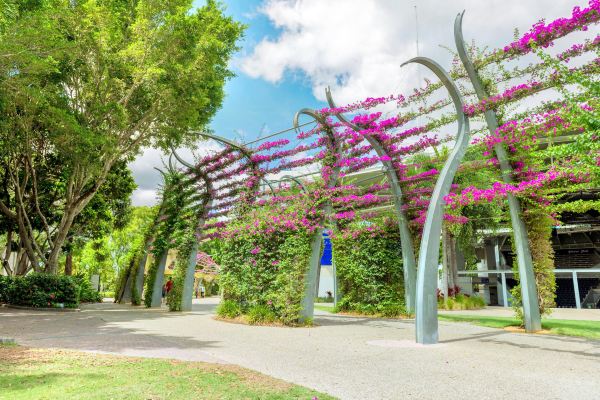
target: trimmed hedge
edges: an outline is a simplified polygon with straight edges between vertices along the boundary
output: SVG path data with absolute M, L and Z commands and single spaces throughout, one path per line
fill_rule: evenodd
M 0 297 L 1 301 L 12 305 L 29 306 L 27 307 L 58 308 L 61 304 L 66 308 L 78 308 L 79 302 L 80 288 L 74 278 L 70 276 L 37 273 L 33 273 L 25 276 L 5 277 L 0 277 Z

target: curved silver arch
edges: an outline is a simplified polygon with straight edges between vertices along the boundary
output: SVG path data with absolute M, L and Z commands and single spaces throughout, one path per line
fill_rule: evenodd
M 305 321 L 312 318 L 314 314 L 314 299 L 316 295 L 317 282 L 320 270 L 321 250 L 323 240 L 322 231 L 318 230 L 314 235 L 311 244 L 311 255 L 308 270 L 306 275 L 304 293 L 302 302 L 301 319 Z M 327 127 L 325 118 L 313 110 L 307 108 L 303 108 L 294 115 L 293 124 L 297 133 L 299 133 L 299 117 L 303 114 L 313 118 L 324 128 L 323 133 L 331 142 L 334 148 L 335 156 L 336 161 L 341 157 L 341 145 L 331 130 Z M 337 183 L 340 171 L 340 166 L 333 166 L 333 171 L 328 182 L 324 182 L 325 188 L 333 188 Z M 332 214 L 332 208 L 330 202 L 326 202 L 323 207 L 326 217 Z M 336 293 L 335 300 L 337 300 L 338 294 Z
M 270 182 L 260 174 L 257 173 L 259 170 L 256 165 L 252 160 L 252 156 L 253 152 L 248 148 L 241 144 L 218 135 L 216 135 L 204 132 L 199 132 L 198 134 L 207 138 L 212 139 L 219 142 L 227 145 L 236 149 L 242 153 L 247 160 L 249 164 L 255 172 L 259 177 L 259 181 L 257 181 L 252 189 L 255 193 L 258 188 L 260 181 L 266 184 L 271 190 L 273 193 L 273 188 Z
M 419 344 L 433 344 L 438 342 L 437 298 L 436 294 L 441 233 L 444 213 L 443 200 L 449 193 L 456 172 L 468 146 L 470 137 L 469 121 L 463 111 L 464 102 L 458 89 L 446 71 L 434 61 L 425 57 L 416 57 L 402 64 L 417 63 L 425 66 L 433 72 L 441 81 L 449 93 L 456 109 L 458 125 L 455 145 L 436 182 L 427 211 L 419 252 L 417 276 L 416 303 L 416 339 Z
M 213 200 L 210 194 L 213 188 L 212 182 L 207 173 L 197 168 L 183 159 L 172 146 L 170 155 L 187 168 L 194 172 L 204 180 L 206 195 L 203 199 L 199 211 L 196 215 L 197 221 L 194 231 L 195 238 L 201 233 L 205 223 L 208 210 L 212 204 Z M 187 265 L 184 278 L 183 289 L 181 295 L 181 311 L 191 311 L 192 307 L 194 276 L 199 245 L 198 240 L 195 240 L 193 244 L 187 261 Z M 164 278 L 164 274 L 158 275 L 155 280 L 155 288 L 162 288 Z M 158 290 L 157 294 L 153 293 L 153 298 L 156 294 L 157 298 L 163 294 Z M 174 167 L 170 157 L 170 166 Z M 160 266 L 159 269 L 164 270 L 164 266 Z M 166 256 L 162 258 L 166 263 Z M 165 252 L 168 254 L 168 250 Z
M 541 330 L 541 318 L 539 310 L 537 291 L 533 266 L 533 262 L 529 246 L 527 230 L 521 217 L 522 211 L 519 200 L 512 194 L 508 194 L 507 198 L 510 214 L 520 279 L 524 320 L 526 331 L 533 332 Z M 484 87 L 480 77 L 472 61 L 468 55 L 462 32 L 462 22 L 465 11 L 457 15 L 454 25 L 454 34 L 456 47 L 461 61 L 480 101 L 489 97 Z M 503 180 L 506 183 L 512 183 L 513 170 L 508 160 L 508 156 L 502 144 L 495 144 L 494 150 L 498 159 Z M 497 130 L 499 125 L 496 113 L 492 110 L 487 110 L 484 115 L 488 129 L 492 134 Z
M 194 169 L 196 168 L 194 166 L 186 162 L 183 158 L 179 156 L 175 149 L 171 146 L 171 153 L 176 159 L 179 162 L 189 169 L 195 170 Z
M 402 209 L 402 191 L 400 185 L 398 176 L 391 161 L 382 161 L 394 196 L 394 205 L 400 233 L 403 264 L 403 269 L 406 307 L 408 311 L 412 313 L 415 307 L 416 279 L 416 262 L 413 244 L 412 234 L 410 232 L 408 221 Z M 365 138 L 380 158 L 388 155 L 380 141 L 376 138 L 370 135 L 364 135 Z M 356 132 L 360 132 L 360 128 L 346 119 L 342 113 L 334 114 L 338 120 Z M 330 108 L 336 108 L 329 86 L 325 93 Z
M 286 181 L 292 181 L 299 185 L 303 193 L 308 193 L 308 189 L 307 188 L 301 180 L 291 175 L 285 175 L 281 177 L 280 182 Z

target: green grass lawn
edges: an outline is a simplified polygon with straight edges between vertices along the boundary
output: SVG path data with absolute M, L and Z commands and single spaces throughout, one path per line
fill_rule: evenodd
M 549 319 L 542 319 L 542 327 L 553 334 L 582 337 L 593 339 L 600 339 L 600 321 L 569 320 Z M 476 316 L 470 315 L 439 314 L 439 320 L 458 322 L 468 322 L 483 326 L 495 328 L 504 328 L 510 326 L 519 326 L 520 322 L 516 318 L 506 317 Z
M 333 312 L 334 308 L 333 304 L 331 305 L 325 305 L 315 304 L 314 307 L 315 309 L 328 312 Z
M 569 320 L 549 319 L 543 319 L 542 324 L 543 328 L 553 334 L 571 336 L 582 337 L 592 339 L 600 339 L 600 321 Z M 520 323 L 516 318 L 466 315 L 454 314 L 438 314 L 439 320 L 455 322 L 467 322 L 483 326 L 495 328 L 503 328 L 511 326 L 519 327 Z M 315 309 L 324 311 L 333 312 L 333 306 L 319 305 L 315 305 Z
M 236 366 L 154 359 L 148 359 L 99 355 L 62 350 L 32 349 L 14 346 L 0 346 L 0 398 L 13 400 L 70 399 L 153 399 L 184 400 L 197 399 L 315 399 L 334 399 L 329 396 Z

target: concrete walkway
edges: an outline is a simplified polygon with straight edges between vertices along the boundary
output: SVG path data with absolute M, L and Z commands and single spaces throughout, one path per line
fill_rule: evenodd
M 190 313 L 177 313 L 109 304 L 89 306 L 79 313 L 53 313 L 0 308 L 0 336 L 16 338 L 19 344 L 38 347 L 56 347 L 139 356 L 171 358 L 236 364 L 346 399 L 448 399 L 469 398 L 492 399 L 596 399 L 600 391 L 600 342 L 574 338 L 510 333 L 500 330 L 459 323 L 440 323 L 440 345 L 423 347 L 414 345 L 414 323 L 410 321 L 382 320 L 330 315 L 321 311 L 314 321 L 321 326 L 313 328 L 294 328 L 256 327 L 221 322 L 213 319 L 216 299 L 202 299 Z

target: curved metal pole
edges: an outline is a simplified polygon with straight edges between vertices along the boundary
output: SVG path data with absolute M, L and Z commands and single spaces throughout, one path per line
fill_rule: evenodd
M 273 188 L 268 180 L 263 177 L 262 174 L 258 174 L 259 170 L 255 162 L 252 161 L 252 156 L 253 152 L 245 146 L 234 141 L 228 139 L 221 136 L 208 133 L 204 132 L 199 132 L 198 134 L 207 138 L 209 138 L 227 145 L 236 149 L 240 151 L 248 161 L 251 167 L 260 178 L 260 180 L 267 184 L 273 192 Z M 259 181 L 257 181 L 252 189 L 254 192 L 258 189 Z
M 295 177 L 291 175 L 285 175 L 281 177 L 280 182 L 286 181 L 286 180 L 295 182 L 295 183 L 299 185 L 303 193 L 308 193 L 308 190 L 302 181 L 296 177 Z
M 512 194 L 508 194 L 507 196 L 519 271 L 525 328 L 529 332 L 541 331 L 541 318 L 539 310 L 537 291 L 533 266 L 526 227 L 521 217 L 522 211 L 519 200 Z M 471 59 L 469 58 L 463 37 L 462 28 L 464 11 L 456 16 L 454 27 L 455 44 L 461 61 L 480 101 L 489 97 Z M 512 183 L 512 175 L 513 171 L 509 163 L 506 151 L 501 144 L 495 144 L 494 150 L 498 159 L 503 180 L 506 183 Z M 484 114 L 488 129 L 493 134 L 498 128 L 498 120 L 496 114 L 493 110 L 488 110 Z
M 412 235 L 410 231 L 408 221 L 402 209 L 402 191 L 400 186 L 399 179 L 391 161 L 382 161 L 394 196 L 395 211 L 398 223 L 401 241 L 406 309 L 410 313 L 414 312 L 415 306 L 416 284 L 416 261 L 414 251 Z M 364 136 L 379 157 L 388 156 L 388 155 L 380 141 L 371 135 Z M 337 113 L 335 115 L 338 120 L 355 131 L 360 133 L 360 128 L 346 119 L 344 115 Z M 329 86 L 326 89 L 326 97 L 330 108 L 336 108 Z
M 427 67 L 438 77 L 446 88 L 450 95 L 456 110 L 458 126 L 457 130 L 456 143 L 435 184 L 426 215 L 426 219 L 422 235 L 418 261 L 416 300 L 416 339 L 419 344 L 433 344 L 438 342 L 437 298 L 436 293 L 442 224 L 444 213 L 444 197 L 448 195 L 456 172 L 469 144 L 470 136 L 469 121 L 463 111 L 463 101 L 458 89 L 448 74 L 441 66 L 431 59 L 423 57 L 416 57 L 402 64 L 403 66 L 409 63 L 418 63 Z
M 181 158 L 173 148 L 172 153 L 178 161 L 188 168 L 198 173 L 205 183 L 206 196 L 202 203 L 200 211 L 197 215 L 198 221 L 194 230 L 195 240 L 189 255 L 185 274 L 181 300 L 181 311 L 192 311 L 193 290 L 196 264 L 196 260 L 199 248 L 199 244 L 197 238 L 201 233 L 206 221 L 206 217 L 213 202 L 211 195 L 213 189 L 212 182 L 207 173 L 196 168 Z
M 301 320 L 305 321 L 313 318 L 314 312 L 314 299 L 316 296 L 317 280 L 319 275 L 321 255 L 321 249 L 323 240 L 322 231 L 320 230 L 314 234 L 311 244 L 311 254 L 308 271 L 305 280 L 304 296 L 302 301 Z M 325 127 L 327 122 L 321 115 L 312 110 L 304 107 L 295 114 L 293 123 L 297 133 L 299 130 L 299 117 L 303 114 L 313 118 L 320 124 Z M 341 147 L 335 136 L 329 129 L 325 128 L 324 133 L 329 139 L 333 145 L 336 153 L 336 161 L 341 155 Z M 340 171 L 340 166 L 334 166 L 331 176 L 324 184 L 326 188 L 331 188 L 336 186 Z M 332 205 L 328 202 L 324 206 L 325 215 L 330 215 L 332 211 Z

